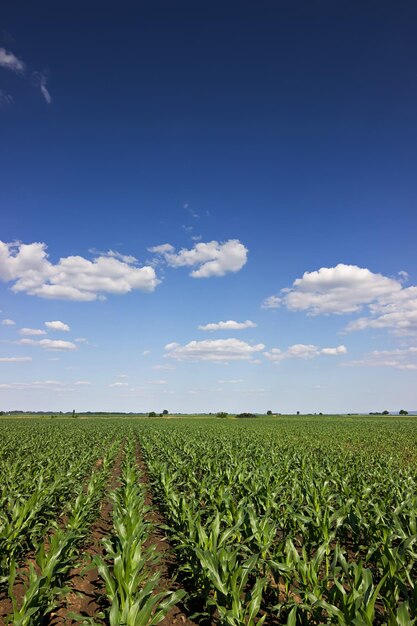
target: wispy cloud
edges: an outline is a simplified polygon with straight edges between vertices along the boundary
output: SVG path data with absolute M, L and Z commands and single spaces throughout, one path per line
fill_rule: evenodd
M 12 357 L 0 357 L 0 362 L 5 363 L 12 363 L 25 362 L 32 361 L 32 357 L 28 356 L 14 356 Z
M 33 80 L 36 86 L 39 87 L 41 93 L 45 101 L 49 104 L 51 104 L 52 100 L 50 93 L 47 87 L 47 83 L 48 79 L 46 72 L 33 72 Z
M 2 325 L 7 326 L 13 326 L 17 323 L 14 320 L 10 319 L 3 319 L 1 323 Z
M 26 67 L 25 63 L 12 53 L 8 51 L 4 48 L 0 48 L 0 67 L 14 72 L 20 74 L 24 73 Z
M 417 369 L 417 347 L 413 346 L 406 348 L 401 348 L 390 350 L 375 350 L 366 355 L 363 359 L 344 362 L 343 365 L 347 367 L 384 367 L 401 370 L 416 371 Z
M 26 328 L 21 328 L 18 333 L 24 336 L 36 336 L 45 335 L 46 331 L 39 329 L 30 328 L 24 327 Z

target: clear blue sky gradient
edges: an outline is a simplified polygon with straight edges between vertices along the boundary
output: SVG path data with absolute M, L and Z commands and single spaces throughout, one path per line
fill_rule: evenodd
M 0 46 L 26 63 L 24 76 L 0 66 L 0 91 L 13 99 L 0 105 L 0 200 L 1 218 L 0 241 L 45 242 L 51 263 L 75 254 L 90 259 L 109 250 L 137 257 L 139 265 L 156 262 L 148 248 L 165 243 L 191 249 L 199 236 L 202 242 L 239 240 L 249 251 L 241 270 L 207 278 L 191 278 L 187 267 L 171 267 L 160 259 L 155 269 L 161 282 L 151 294 L 137 290 L 91 302 L 42 298 L 12 291 L 13 281 L 0 281 L 0 319 L 14 319 L 15 325 L 0 325 L 0 357 L 31 356 L 30 362 L 0 362 L 0 408 L 71 410 L 267 411 L 327 412 L 417 409 L 416 324 L 404 332 L 393 326 L 344 332 L 349 322 L 373 314 L 363 302 L 355 312 L 311 315 L 311 310 L 264 309 L 261 302 L 309 272 L 346 263 L 399 281 L 398 271 L 408 272 L 407 287 L 416 286 L 417 180 L 417 5 L 413 2 L 303 2 L 297 1 L 152 2 L 9 3 L 0 10 Z M 166 344 L 231 338 L 266 346 L 249 359 L 232 361 L 178 360 L 167 356 Z M 52 339 L 88 339 L 69 352 L 18 344 L 21 327 L 43 329 L 47 320 L 61 320 L 71 327 L 70 332 L 47 334 Z M 263 354 L 276 347 L 283 351 L 295 344 L 347 348 L 341 355 L 286 358 L 276 364 Z M 256 327 L 242 330 L 203 332 L 197 326 L 226 320 L 253 321 Z M 41 96 L 36 71 L 46 77 L 51 103 Z M 390 351 L 388 357 L 369 357 L 375 351 Z

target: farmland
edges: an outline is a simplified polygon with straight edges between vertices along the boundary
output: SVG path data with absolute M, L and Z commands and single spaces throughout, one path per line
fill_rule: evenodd
M 417 623 L 417 419 L 410 417 L 299 417 L 238 420 L 200 419 L 55 419 L 3 419 L 0 423 L 1 446 L 0 451 L 0 623 L 22 625 L 82 623 L 139 626 L 162 624 L 277 625 L 281 624 L 404 625 Z

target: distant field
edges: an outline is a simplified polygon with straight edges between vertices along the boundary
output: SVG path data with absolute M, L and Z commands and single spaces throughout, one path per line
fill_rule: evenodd
M 417 610 L 417 421 L 416 417 L 370 416 L 281 416 L 239 420 L 196 417 L 143 419 L 90 416 L 89 420 L 60 415 L 53 419 L 35 417 L 14 419 L 3 417 L 0 423 L 0 624 L 73 624 L 71 615 L 83 616 L 78 623 L 115 624 L 215 624 L 237 626 L 263 624 L 409 625 L 414 623 Z

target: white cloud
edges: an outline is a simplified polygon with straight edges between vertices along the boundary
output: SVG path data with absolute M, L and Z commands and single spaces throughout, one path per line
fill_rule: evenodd
M 144 350 L 142 353 L 143 356 L 147 356 L 151 354 L 151 351 L 149 350 Z
M 69 325 L 61 321 L 57 320 L 55 321 L 51 321 L 45 322 L 45 326 L 49 329 L 51 330 L 67 332 L 71 330 L 70 329 Z
M 359 310 L 362 305 L 372 302 L 376 299 L 399 291 L 401 287 L 398 281 L 379 274 L 374 273 L 367 269 L 352 265 L 340 264 L 332 268 L 322 268 L 315 272 L 305 273 L 302 278 L 294 281 L 293 286 L 286 295 L 284 299 L 287 307 L 293 310 L 307 310 L 313 314 L 328 313 L 347 313 Z
M 238 240 L 235 239 L 220 243 L 214 240 L 210 242 L 197 242 L 194 247 L 190 249 L 182 248 L 177 254 L 172 244 L 163 244 L 149 249 L 149 251 L 162 255 L 168 265 L 172 267 L 196 267 L 189 275 L 195 278 L 207 278 L 213 276 L 223 276 L 229 272 L 237 272 L 246 264 L 248 249 Z
M 251 359 L 254 354 L 261 351 L 265 348 L 264 344 L 259 344 L 253 345 L 237 339 L 230 338 L 230 339 L 209 340 L 199 341 L 192 341 L 183 346 L 177 343 L 170 343 L 165 346 L 166 353 L 165 356 L 179 360 L 227 361 L 236 360 L 246 360 Z
M 336 356 L 346 354 L 347 350 L 345 346 L 341 345 L 334 347 L 319 348 L 312 344 L 295 344 L 283 351 L 278 348 L 272 348 L 270 351 L 264 352 L 264 355 L 269 361 L 278 363 L 289 358 L 295 358 L 310 359 L 321 355 L 328 356 Z
M 417 334 L 417 286 L 404 287 L 404 283 L 409 278 L 406 271 L 398 272 L 399 279 L 395 279 L 354 265 L 337 264 L 337 266 L 304 273 L 303 277 L 295 280 L 291 288 L 282 289 L 280 295 L 271 296 L 264 301 L 263 308 L 274 308 L 282 304 L 292 311 L 306 311 L 308 315 L 354 313 L 364 309 L 366 314 L 348 324 L 345 331 L 354 331 L 369 329 L 386 329 L 398 335 L 408 335 Z
M 80 256 L 62 257 L 57 264 L 49 262 L 45 243 L 17 244 L 0 242 L 0 280 L 7 282 L 13 282 L 12 291 L 52 299 L 62 299 L 84 301 L 90 301 L 95 300 L 105 293 L 124 294 L 137 289 L 144 291 L 153 291 L 159 282 L 153 268 L 149 266 L 138 268 L 116 259 L 102 256 L 91 261 Z
M 148 384 L 162 385 L 166 385 L 167 383 L 167 381 L 163 380 L 152 380 L 147 382 L 149 383 Z
M 347 353 L 347 349 L 344 345 L 340 345 L 334 348 L 324 348 L 320 350 L 320 354 L 324 355 L 333 356 L 334 356 Z
M 25 70 L 25 63 L 22 61 L 12 53 L 8 51 L 4 48 L 0 48 L 0 67 L 7 69 L 16 73 L 23 73 Z
M 312 272 L 304 272 L 303 277 L 295 280 L 291 288 L 281 290 L 281 299 L 287 308 L 294 311 L 301 310 L 307 311 L 310 315 L 328 314 L 332 313 L 337 314 L 357 312 L 364 304 L 369 304 L 381 298 L 390 297 L 400 292 L 402 288 L 400 281 L 370 271 L 370 270 L 353 265 L 339 264 L 337 266 L 329 268 L 324 267 Z
M 93 384 L 89 381 L 79 380 L 80 381 L 76 381 L 74 384 L 78 386 L 87 386 Z
M 417 370 L 417 347 L 412 346 L 412 347 L 389 350 L 375 350 L 370 353 L 363 359 L 346 362 L 342 365 L 350 367 L 386 367 L 400 370 L 411 371 Z
M 257 326 L 253 321 L 247 320 L 244 322 L 238 322 L 231 320 L 226 321 L 221 321 L 217 323 L 210 323 L 206 325 L 202 325 L 198 326 L 199 329 L 204 331 L 225 330 L 240 330 L 248 328 L 254 328 Z
M 22 328 L 19 330 L 19 334 L 26 336 L 34 336 L 45 335 L 46 331 L 40 329 L 36 329 L 30 328 L 24 327 L 26 328 Z
M 129 384 L 125 382 L 120 382 L 118 381 L 108 385 L 112 388 L 123 387 L 128 387 L 129 385 Z
M 163 244 L 155 246 L 148 248 L 148 251 L 153 252 L 151 253 L 161 254 L 163 255 L 167 253 L 173 253 L 175 249 L 173 245 L 166 243 L 168 244 Z
M 234 379 L 226 380 L 222 379 L 217 381 L 218 384 L 237 384 L 245 382 L 242 380 L 244 379 Z
M 271 295 L 263 300 L 262 305 L 261 303 L 261 308 L 266 309 L 275 309 L 280 307 L 281 306 L 282 298 L 279 297 L 275 295 Z
M 171 365 L 169 364 L 159 364 L 152 366 L 152 368 L 150 369 L 157 370 L 172 370 L 176 369 Z
M 45 339 L 39 340 L 35 340 L 27 338 L 23 338 L 15 343 L 22 345 L 28 345 L 37 346 L 42 348 L 46 350 L 69 351 L 77 350 L 78 348 L 76 344 L 68 341 L 58 340 Z
M 10 319 L 3 319 L 1 323 L 2 325 L 7 326 L 13 326 L 17 323 L 14 320 Z
M 408 335 L 417 334 L 417 286 L 409 286 L 411 287 L 401 289 L 390 296 L 382 298 L 369 306 L 370 315 L 367 317 L 362 317 L 349 323 L 346 328 L 347 331 L 363 330 L 368 328 L 379 329 L 387 329 L 399 335 Z
M 0 357 L 0 362 L 10 363 L 19 362 L 23 362 L 32 361 L 32 357 L 28 356 L 15 356 L 13 357 Z

